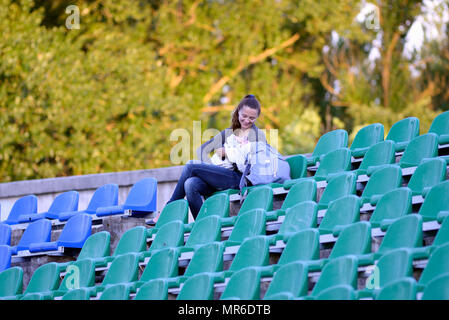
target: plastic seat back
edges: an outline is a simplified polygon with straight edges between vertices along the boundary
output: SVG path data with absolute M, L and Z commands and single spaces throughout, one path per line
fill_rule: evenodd
M 315 300 L 355 300 L 356 296 L 355 291 L 353 287 L 349 285 L 337 285 L 339 286 L 335 286 L 325 289 L 318 294 L 315 298 Z
M 10 249 L 8 245 L 0 245 L 0 272 L 9 268 L 10 268 L 11 264 L 11 254 Z
M 84 288 L 80 288 L 78 289 L 74 289 L 69 291 L 62 296 L 62 300 L 89 300 L 90 296 L 90 293 L 88 289 Z
M 412 192 L 409 188 L 405 187 L 400 187 L 402 188 L 395 189 L 384 194 L 377 203 L 376 207 L 369 220 L 373 228 L 374 227 L 380 227 L 383 220 L 388 219 L 396 219 L 411 213 L 412 211 Z
M 331 287 L 339 285 L 348 285 L 356 289 L 357 279 L 357 257 L 349 255 L 350 256 L 346 256 L 337 258 L 331 260 L 326 264 L 322 270 L 321 275 L 312 290 L 311 295 L 316 296 L 324 290 Z
M 49 208 L 48 210 L 48 214 L 56 216 L 60 213 L 63 212 L 77 211 L 78 209 L 79 197 L 79 193 L 76 191 L 69 191 L 60 194 L 56 196 Z
M 19 223 L 19 216 L 25 214 L 32 214 L 37 213 L 37 206 L 38 200 L 35 195 L 27 195 L 16 200 L 9 214 L 7 219 L 2 222 L 10 225 Z
M 260 235 L 265 235 L 266 229 L 266 215 L 264 209 L 254 209 L 238 216 L 233 229 L 227 241 L 241 243 L 245 238 Z
M 346 225 L 351 224 L 360 220 L 360 209 L 361 203 L 360 198 L 355 195 L 349 195 L 335 200 L 330 203 L 325 215 L 322 220 L 319 226 L 319 230 L 320 234 L 328 234 L 333 232 L 336 226 L 342 226 Z
M 206 273 L 202 273 L 189 277 L 183 285 L 180 292 L 177 297 L 177 300 L 213 300 L 214 294 L 214 279 L 212 275 Z
M 218 242 L 212 242 L 214 243 L 207 244 L 197 248 L 184 274 L 184 275 L 189 277 L 196 274 L 207 272 L 218 272 L 223 271 L 223 257 L 224 247 L 222 243 Z
M 105 257 L 110 255 L 110 239 L 111 237 L 109 232 L 105 231 L 101 231 L 94 234 L 88 237 L 83 246 L 76 260 L 80 260 L 88 258 L 92 258 L 92 259 Z
M 153 279 L 144 284 L 138 291 L 134 299 L 135 300 L 167 300 L 168 296 L 168 284 L 166 280 L 162 279 Z
M 0 223 L 0 245 L 11 245 L 11 235 L 12 233 L 11 228 L 9 225 Z
M 130 289 L 129 286 L 122 284 L 117 284 L 108 287 L 103 291 L 101 295 L 99 300 L 128 300 L 129 298 Z
M 292 207 L 287 209 L 285 214 L 285 218 L 278 231 L 278 235 L 287 235 L 292 234 L 304 229 L 311 228 L 316 228 L 317 224 L 317 213 L 318 205 L 313 201 L 305 201 L 299 203 Z
M 448 143 L 449 139 L 449 111 L 447 111 L 440 114 L 434 118 L 428 131 L 430 133 L 434 133 L 438 135 L 439 137 L 440 144 Z
M 29 282 L 24 294 L 32 293 L 47 292 L 56 290 L 59 286 L 59 277 L 60 269 L 57 263 L 53 262 L 50 262 L 39 267 L 35 270 Z
M 128 253 L 116 257 L 112 262 L 102 282 L 102 285 L 118 284 L 123 283 L 127 283 L 136 281 L 138 277 L 138 270 L 139 258 L 138 254 L 134 253 Z
M 59 290 L 67 291 L 80 288 L 91 287 L 95 286 L 95 261 L 88 259 L 78 261 L 74 262 L 67 267 L 67 270 L 65 275 L 59 286 Z
M 435 249 L 430 256 L 426 266 L 423 271 L 419 279 L 418 284 L 426 286 L 431 281 L 439 276 L 449 272 L 449 243 L 440 246 Z
M 389 284 L 381 288 L 380 292 L 376 295 L 376 300 L 416 300 L 417 288 L 416 281 L 412 278 L 404 278 L 389 283 Z
M 449 180 L 446 180 L 432 187 L 425 198 L 425 199 L 419 210 L 419 214 L 423 217 L 424 221 L 430 221 L 438 219 L 438 213 L 441 211 L 445 211 L 449 210 L 449 197 L 447 196 L 449 193 Z
M 147 282 L 147 281 L 159 278 L 167 278 L 176 277 L 178 274 L 178 261 L 179 253 L 177 249 L 173 248 L 165 248 L 167 249 L 158 250 L 153 253 L 150 258 L 141 276 L 139 281 Z
M 445 273 L 437 277 L 428 283 L 424 290 L 421 300 L 449 300 L 449 273 Z
M 366 150 L 373 145 L 380 142 L 384 140 L 384 126 L 380 123 L 375 123 L 363 127 L 357 132 L 351 145 L 350 148 L 353 153 L 356 152 L 356 153 L 362 149 Z
M 188 223 L 188 209 L 189 211 L 188 201 L 184 199 L 180 199 L 169 203 L 163 208 L 159 218 L 155 226 L 155 229 L 159 229 L 164 225 L 170 222 L 175 221 L 180 221 L 183 223 Z
M 241 207 L 239 211 L 239 215 L 247 212 L 254 209 L 262 209 L 266 211 L 271 211 L 273 207 L 273 191 L 271 187 L 266 186 L 262 186 L 254 189 L 253 191 L 249 192 Z
M 319 259 L 319 251 L 320 246 L 319 237 L 319 233 L 316 229 L 313 228 L 304 230 L 298 232 L 289 238 L 285 247 L 282 252 L 280 259 L 279 257 L 278 265 L 282 265 L 290 263 L 296 261 L 306 261 Z
M 249 267 L 256 266 L 263 266 L 268 265 L 269 259 L 269 241 L 267 237 L 263 236 L 259 236 L 255 237 L 249 238 L 242 243 L 229 268 L 230 271 L 234 271 Z
M 118 243 L 113 255 L 115 256 L 130 253 L 136 253 L 145 251 L 147 249 L 146 238 L 146 228 L 142 226 L 137 226 L 130 229 L 123 233 Z
M 301 179 L 291 187 L 287 195 L 282 204 L 281 209 L 285 210 L 292 207 L 301 202 L 306 201 L 315 201 L 316 199 L 317 188 L 317 184 L 315 180 L 311 179 L 303 178 L 305 179 Z
M 409 117 L 404 119 L 400 120 L 393 124 L 389 131 L 385 140 L 391 140 L 404 148 L 407 143 L 419 135 L 419 125 L 420 123 L 418 118 L 414 117 Z
M 378 249 L 377 253 L 382 254 L 394 249 L 403 248 L 410 248 L 421 247 L 423 242 L 422 231 L 422 218 L 417 214 L 410 214 L 398 219 L 389 226 L 385 235 Z
M 307 174 L 307 158 L 302 155 L 298 154 L 290 157 L 286 159 L 290 167 L 290 175 L 291 179 L 296 179 L 305 177 Z
M 261 274 L 260 270 L 256 267 L 250 267 L 241 270 L 233 274 L 230 279 L 225 289 L 220 298 L 222 300 L 226 300 L 230 299 L 235 300 L 260 300 L 260 280 Z
M 446 161 L 440 158 L 436 158 L 426 161 L 422 161 L 416 169 L 409 181 L 408 186 L 412 190 L 413 194 L 423 194 L 423 192 L 430 190 L 430 188 L 441 182 L 445 180 L 446 176 Z
M 124 208 L 139 211 L 149 212 L 153 212 L 157 210 L 157 179 L 149 177 L 151 178 L 145 178 L 138 181 L 133 185 L 129 192 L 124 204 Z
M 0 297 L 4 297 L 17 295 L 22 293 L 23 285 L 23 269 L 20 267 L 12 267 L 0 272 Z
M 387 165 L 374 171 L 370 177 L 361 195 L 362 199 L 362 203 L 369 202 L 375 197 L 379 197 L 389 191 L 397 188 L 401 187 L 402 183 L 402 172 L 401 168 L 397 165 Z
M 387 164 L 395 164 L 395 149 L 394 142 L 389 140 L 385 140 L 387 141 L 382 141 L 370 147 L 365 154 L 361 163 L 357 171 L 360 175 L 366 173 L 367 169 L 371 167 L 381 166 Z
M 289 296 L 293 298 L 306 295 L 308 286 L 308 268 L 306 264 L 298 261 L 295 261 L 284 265 L 278 269 L 274 275 L 272 280 L 265 294 L 264 299 L 271 299 L 269 298 L 276 295 L 283 294 Z
M 212 215 L 196 221 L 193 226 L 192 230 L 186 242 L 185 247 L 193 247 L 221 240 L 221 220 L 219 216 Z
M 369 223 L 365 221 L 360 221 L 360 222 L 349 225 L 344 228 L 339 235 L 335 244 L 330 254 L 329 259 L 332 259 L 348 255 L 359 255 L 366 254 L 371 252 L 371 227 Z
M 449 219 L 447 219 L 445 218 L 440 227 L 433 241 L 432 246 L 436 247 L 437 246 L 443 245 L 447 243 L 449 243 Z
M 118 203 L 118 192 L 119 188 L 117 184 L 106 184 L 96 189 L 90 200 L 88 205 L 85 211 L 91 214 L 95 214 L 98 208 L 103 207 L 116 206 Z
M 198 221 L 208 216 L 212 215 L 216 215 L 222 218 L 229 217 L 229 195 L 224 193 L 216 194 L 206 199 L 203 203 L 196 219 Z
M 34 222 L 30 223 L 24 232 L 17 246 L 17 250 L 27 250 L 30 244 L 32 243 L 49 242 L 51 239 L 51 232 L 52 224 L 50 220 L 42 219 Z
M 325 180 L 330 174 L 334 174 L 351 170 L 351 151 L 347 148 L 341 148 L 336 150 L 335 150 L 328 153 L 324 156 L 314 176 L 313 176 L 316 181 Z
M 88 214 L 80 214 L 74 216 L 68 220 L 61 233 L 58 239 L 58 245 L 60 246 L 76 248 L 82 248 L 84 244 L 87 239 L 91 234 L 92 221 L 92 217 Z
M 356 184 L 357 178 L 355 174 L 351 172 L 344 172 L 329 179 L 328 183 L 318 203 L 318 208 L 321 209 L 328 207 L 330 202 L 342 197 L 356 193 Z
M 412 254 L 410 250 L 400 248 L 402 249 L 398 249 L 390 251 L 381 256 L 376 265 L 379 271 L 379 284 L 381 288 L 399 279 L 407 277 L 412 277 L 413 271 L 413 259 Z
M 409 143 L 404 152 L 398 164 L 403 168 L 408 167 L 418 166 L 423 159 L 428 158 L 433 158 L 438 156 L 438 136 L 433 133 L 427 133 L 419 136 L 415 138 Z
M 149 249 L 151 251 L 172 247 L 178 247 L 184 245 L 184 225 L 180 220 L 167 223 L 160 228 L 157 233 Z
M 326 133 L 321 136 L 315 146 L 312 156 L 313 159 L 316 159 L 332 151 L 342 148 L 346 148 L 348 145 L 348 134 L 346 130 L 341 129 L 337 129 Z

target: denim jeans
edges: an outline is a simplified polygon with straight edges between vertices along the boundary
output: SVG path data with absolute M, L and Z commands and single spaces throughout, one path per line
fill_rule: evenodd
M 230 189 L 238 189 L 242 174 L 238 172 L 214 165 L 198 161 L 192 161 L 192 160 L 186 163 L 173 193 L 170 199 L 167 203 L 186 197 L 189 204 L 190 210 L 195 220 L 199 212 L 203 202 L 202 196 L 207 197 L 216 191 Z

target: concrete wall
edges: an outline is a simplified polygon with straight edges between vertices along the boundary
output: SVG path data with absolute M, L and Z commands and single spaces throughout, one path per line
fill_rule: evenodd
M 64 177 L 20 181 L 5 183 L 0 183 L 0 191 L 1 221 L 5 220 L 8 216 L 15 201 L 23 196 L 33 194 L 38 197 L 38 212 L 42 212 L 47 211 L 55 197 L 59 194 L 66 191 L 75 190 L 79 192 L 79 211 L 86 208 L 94 191 L 99 187 L 108 183 L 115 183 L 119 185 L 119 205 L 124 202 L 130 189 L 134 183 L 143 178 L 152 177 L 158 179 L 158 192 L 157 207 L 159 212 L 164 207 L 170 196 L 182 171 L 182 166 L 163 168 L 109 173 Z

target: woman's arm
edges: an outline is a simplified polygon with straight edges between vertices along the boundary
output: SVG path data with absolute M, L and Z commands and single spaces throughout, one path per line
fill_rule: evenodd
M 198 159 L 202 161 L 207 163 L 211 163 L 211 160 L 209 156 L 210 153 L 215 150 L 223 147 L 224 143 L 225 143 L 226 129 L 225 129 L 208 141 L 202 144 L 197 150 L 197 155 Z

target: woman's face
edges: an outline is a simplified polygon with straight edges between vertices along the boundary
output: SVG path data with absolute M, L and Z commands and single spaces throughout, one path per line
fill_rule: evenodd
M 254 109 L 247 106 L 243 106 L 239 112 L 239 120 L 241 127 L 241 129 L 245 130 L 251 128 L 253 124 L 257 119 L 259 114 L 257 109 Z

